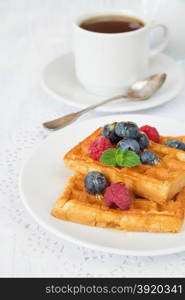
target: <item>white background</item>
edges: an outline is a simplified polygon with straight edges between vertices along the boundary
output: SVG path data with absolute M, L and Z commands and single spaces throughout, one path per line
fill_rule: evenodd
M 71 21 L 73 17 L 82 12 L 95 9 L 116 8 L 124 8 L 147 9 L 150 1 L 150 9 L 147 13 L 155 13 L 158 19 L 156 3 L 165 6 L 165 0 L 158 1 L 148 0 L 141 1 L 137 0 L 29 0 L 0 0 L 0 18 L 1 22 L 0 31 L 0 99 L 1 103 L 0 116 L 0 276 L 27 277 L 31 276 L 60 277 L 96 276 L 113 277 L 119 276 L 124 277 L 160 276 L 165 277 L 185 277 L 185 253 L 170 255 L 162 257 L 130 257 L 107 254 L 83 248 L 59 239 L 40 228 L 23 207 L 18 188 L 18 180 L 19 172 L 25 160 L 39 143 L 50 134 L 42 128 L 41 123 L 46 120 L 70 112 L 75 111 L 75 107 L 64 105 L 46 93 L 41 86 L 40 81 L 42 70 L 49 61 L 65 52 L 72 47 L 71 38 Z M 185 105 L 185 89 L 175 100 L 164 106 L 143 112 L 163 116 L 184 121 Z M 178 61 L 183 53 L 182 48 L 173 44 L 171 39 L 171 46 L 168 50 Z M 106 113 L 94 112 L 83 118 L 106 115 Z M 172 0 L 167 2 L 174 5 L 176 0 Z M 168 11 L 170 15 L 170 5 Z M 162 8 L 158 11 L 162 12 Z

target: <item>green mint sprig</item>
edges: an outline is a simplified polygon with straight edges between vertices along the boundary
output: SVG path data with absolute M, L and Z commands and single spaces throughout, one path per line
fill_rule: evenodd
M 141 164 L 141 162 L 139 156 L 135 152 L 126 150 L 116 149 L 112 148 L 103 152 L 103 153 L 100 158 L 100 160 L 101 162 L 110 166 L 131 167 L 136 166 Z

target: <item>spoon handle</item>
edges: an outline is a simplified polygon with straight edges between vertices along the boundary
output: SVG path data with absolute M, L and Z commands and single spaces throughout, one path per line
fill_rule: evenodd
M 121 98 L 126 98 L 129 96 L 120 95 L 118 95 L 111 98 L 104 100 L 103 101 L 93 105 L 89 106 L 86 108 L 74 113 L 69 114 L 51 121 L 44 123 L 43 124 L 44 127 L 48 129 L 54 130 L 62 128 L 70 124 L 76 120 L 82 115 L 96 108 L 106 104 L 113 101 L 117 100 Z

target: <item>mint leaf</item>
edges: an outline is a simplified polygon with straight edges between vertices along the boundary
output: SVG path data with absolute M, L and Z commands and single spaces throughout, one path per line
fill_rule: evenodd
M 135 152 L 126 150 L 117 149 L 116 154 L 116 161 L 118 166 L 125 167 L 132 167 L 141 164 L 140 158 L 139 157 Z
M 139 157 L 136 153 L 132 151 L 111 148 L 105 151 L 104 151 L 100 158 L 100 161 L 105 164 L 111 166 L 130 167 L 132 167 L 141 164 L 140 158 Z
M 115 166 L 117 165 L 116 160 L 116 152 L 117 150 L 113 148 L 111 148 L 103 152 L 102 156 L 101 154 L 100 160 L 101 162 L 111 166 Z
M 141 164 L 140 157 L 135 152 L 131 151 L 127 151 L 124 164 L 125 167 L 131 167 L 136 166 Z

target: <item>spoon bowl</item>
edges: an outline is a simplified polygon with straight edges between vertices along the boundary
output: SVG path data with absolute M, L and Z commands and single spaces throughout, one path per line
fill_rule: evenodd
M 160 73 L 158 74 L 152 75 L 142 80 L 136 82 L 132 84 L 131 88 L 130 86 L 127 92 L 128 94 L 128 98 L 132 98 L 137 101 L 146 100 L 150 98 L 164 83 L 166 79 L 167 75 L 164 73 Z

